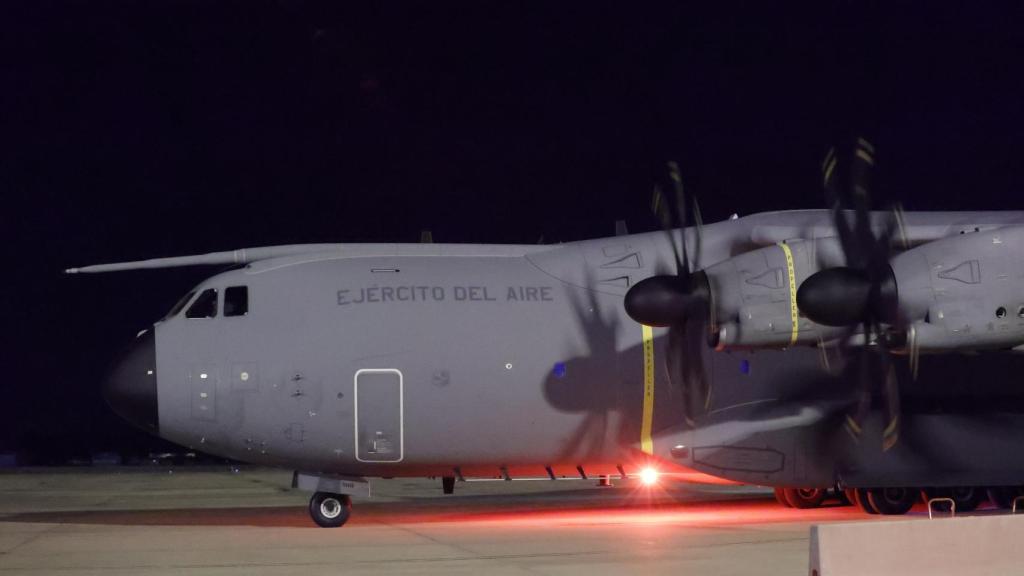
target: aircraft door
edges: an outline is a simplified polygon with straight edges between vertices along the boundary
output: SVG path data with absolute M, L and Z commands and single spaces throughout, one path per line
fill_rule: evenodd
M 403 458 L 404 441 L 403 418 L 403 386 L 402 373 L 395 369 L 361 369 L 356 372 L 354 386 L 356 459 L 363 462 L 400 462 Z

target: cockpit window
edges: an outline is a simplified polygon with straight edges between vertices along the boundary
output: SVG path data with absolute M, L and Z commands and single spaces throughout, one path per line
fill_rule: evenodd
M 217 289 L 210 288 L 203 291 L 196 299 L 188 309 L 186 313 L 186 318 L 212 318 L 217 316 Z
M 166 318 L 170 318 L 178 315 L 195 294 L 195 291 L 190 291 L 175 304 L 165 317 Z
M 246 286 L 230 286 L 225 289 L 224 302 L 224 315 L 228 317 L 235 316 L 245 316 L 248 312 L 248 291 Z

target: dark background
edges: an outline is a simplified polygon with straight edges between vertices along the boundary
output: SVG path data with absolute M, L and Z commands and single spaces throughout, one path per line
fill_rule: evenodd
M 677 160 L 708 221 L 758 211 L 823 206 L 817 167 L 829 145 L 862 133 L 879 148 L 875 198 L 900 199 L 908 210 L 1021 209 L 1019 168 L 1024 150 L 1023 26 L 1016 3 L 823 3 L 815 8 L 782 10 L 773 2 L 557 3 L 331 2 L 195 2 L 5 2 L 0 8 L 0 232 L 4 269 L 0 305 L 0 452 L 17 452 L 24 463 L 58 462 L 104 449 L 139 454 L 162 445 L 120 422 L 103 404 L 98 391 L 103 372 L 120 347 L 167 310 L 186 290 L 215 269 L 193 269 L 67 277 L 60 272 L 68 266 L 299 242 L 409 241 L 428 227 L 438 242 L 522 243 L 567 241 L 612 234 L 614 219 L 627 219 L 631 231 L 650 230 L 649 191 L 669 158 Z

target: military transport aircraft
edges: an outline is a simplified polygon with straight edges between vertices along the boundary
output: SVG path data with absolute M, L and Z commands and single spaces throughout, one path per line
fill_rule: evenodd
M 1024 345 L 1024 212 L 906 212 L 867 209 L 867 173 L 874 161 L 871 146 L 861 140 L 846 153 L 830 154 L 823 169 L 829 209 L 761 213 L 703 225 L 672 165 L 668 193 L 655 196 L 667 230 L 554 245 L 329 244 L 275 246 L 68 269 L 80 273 L 203 265 L 228 267 L 191 290 L 165 317 L 141 332 L 103 387 L 115 412 L 142 428 L 186 447 L 247 462 L 291 468 L 298 488 L 312 491 L 310 515 L 321 527 L 341 526 L 350 515 L 352 494 L 369 495 L 368 477 L 439 476 L 447 493 L 457 480 L 660 475 L 774 486 L 781 503 L 797 507 L 819 506 L 831 489 L 872 513 L 897 514 L 907 511 L 922 494 L 951 497 L 960 511 L 988 499 L 1008 507 L 1024 482 L 1024 390 L 1020 385 Z

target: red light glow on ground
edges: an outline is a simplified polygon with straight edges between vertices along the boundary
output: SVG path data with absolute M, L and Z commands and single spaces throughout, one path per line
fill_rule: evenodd
M 807 523 L 839 521 L 877 521 L 886 517 L 867 515 L 855 507 L 830 505 L 819 509 L 801 510 L 781 507 L 771 498 L 711 500 L 689 500 L 667 491 L 663 483 L 649 488 L 638 484 L 619 492 L 613 488 L 595 500 L 580 502 L 553 500 L 541 503 L 529 498 L 490 501 L 471 498 L 463 501 L 441 500 L 414 503 L 404 502 L 358 502 L 346 531 L 361 525 L 401 525 L 443 523 L 471 530 L 494 526 L 509 529 L 529 529 L 580 526 L 603 527 L 630 526 L 716 527 L 797 523 L 804 527 Z M 125 525 L 235 526 L 300 527 L 318 530 L 309 519 L 305 507 L 229 508 L 35 513 L 9 516 L 7 520 L 16 521 Z M 909 517 L 927 518 L 927 512 L 918 505 Z
M 557 507 L 542 510 L 534 508 L 497 510 L 489 510 L 485 507 L 453 510 L 440 509 L 412 511 L 393 510 L 389 513 L 359 516 L 353 515 L 352 524 L 387 524 L 448 523 L 470 529 L 495 526 L 505 529 L 530 529 L 578 526 L 607 527 L 630 525 L 639 526 L 667 526 L 700 528 L 763 524 L 874 520 L 879 516 L 868 516 L 852 506 L 838 506 L 809 510 L 784 509 L 774 501 L 765 499 L 715 502 L 666 503 L 657 501 L 658 496 L 651 496 L 649 503 L 642 504 L 637 501 L 644 497 L 635 493 L 632 503 L 610 501 L 608 507 L 596 509 L 591 508 Z

